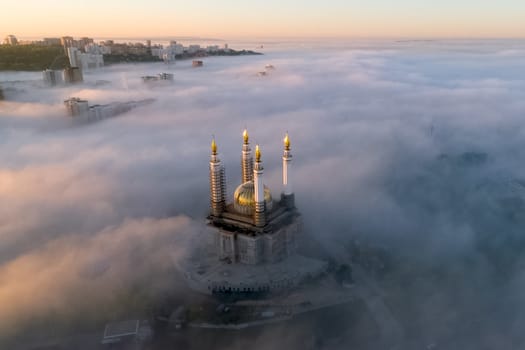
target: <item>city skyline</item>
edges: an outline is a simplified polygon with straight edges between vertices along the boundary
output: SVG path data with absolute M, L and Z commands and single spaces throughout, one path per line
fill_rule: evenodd
M 158 1 L 153 4 L 142 1 L 129 1 L 117 0 L 110 3 L 96 0 L 86 3 L 56 1 L 52 3 L 32 0 L 23 2 L 11 2 L 3 5 L 3 10 L 0 14 L 0 32 L 2 36 L 13 34 L 20 38 L 69 35 L 103 37 L 200 36 L 223 38 L 262 37 L 383 37 L 503 38 L 521 38 L 525 32 L 525 4 L 515 0 L 506 0 L 490 3 L 481 3 L 471 0 L 454 1 L 446 0 L 437 4 L 426 1 L 403 0 L 392 3 L 385 0 L 370 1 L 365 4 L 355 1 L 330 0 L 321 4 L 291 0 L 284 3 L 275 0 L 238 3 L 230 0 L 217 3 L 208 0 L 192 3 L 177 1 Z

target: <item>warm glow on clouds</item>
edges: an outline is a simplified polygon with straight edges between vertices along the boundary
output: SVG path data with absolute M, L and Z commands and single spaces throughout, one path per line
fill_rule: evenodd
M 90 236 L 77 236 L 58 239 L 42 246 L 31 254 L 23 255 L 0 267 L 0 303 L 3 307 L 0 311 L 0 338 L 14 331 L 21 323 L 34 322 L 44 315 L 51 313 L 65 317 L 71 317 L 72 311 L 70 306 L 74 305 L 85 313 L 97 313 L 96 309 L 107 307 L 108 303 L 122 297 L 124 288 L 129 288 L 145 278 L 149 286 L 149 293 L 155 293 L 160 289 L 166 289 L 174 283 L 166 277 L 164 282 L 156 283 L 146 277 L 154 271 L 162 271 L 173 264 L 170 258 L 183 254 L 174 243 L 181 240 L 181 236 L 193 229 L 191 222 L 185 216 L 159 220 L 148 219 L 140 220 L 127 220 L 117 227 L 111 227 Z
M 498 302 L 506 302 L 517 310 L 525 310 L 522 294 L 525 278 L 523 251 L 510 250 L 518 241 L 524 248 L 525 206 L 525 48 L 522 40 L 269 40 L 264 42 L 263 55 L 227 57 L 204 57 L 204 67 L 191 69 L 191 59 L 173 63 L 117 64 L 86 72 L 83 84 L 45 88 L 41 72 L 0 72 L 0 79 L 7 101 L 0 102 L 0 349 L 18 349 L 16 341 L 29 339 L 36 329 L 49 338 L 74 331 L 95 330 L 97 345 L 105 322 L 147 315 L 148 295 L 178 294 L 192 297 L 172 263 L 192 247 L 191 241 L 213 242 L 204 225 L 209 205 L 209 141 L 214 134 L 226 169 L 229 201 L 240 180 L 241 131 L 247 126 L 253 143 L 261 143 L 265 181 L 276 199 L 281 190 L 282 137 L 289 129 L 294 159 L 293 174 L 297 205 L 303 217 L 305 233 L 346 247 L 356 235 L 376 242 L 398 256 L 411 256 L 405 265 L 410 268 L 424 262 L 449 265 L 458 282 L 446 284 L 432 278 L 437 273 L 419 274 L 413 283 L 393 283 L 403 298 L 416 300 L 405 317 L 427 331 L 419 348 L 424 348 L 443 329 L 450 329 L 445 339 L 452 339 L 464 321 L 487 319 L 486 331 L 466 339 L 469 345 L 452 348 L 517 348 L 501 345 L 500 337 L 523 336 L 524 318 L 514 318 Z M 109 119 L 87 125 L 67 117 L 62 101 L 73 96 L 88 99 L 90 104 L 155 98 L 155 102 Z M 118 0 L 103 6 L 93 0 L 83 16 L 72 16 L 68 34 L 103 35 L 103 22 L 116 15 Z M 280 12 L 270 13 L 271 6 L 261 7 L 243 22 L 248 33 L 264 23 L 275 31 L 314 30 L 296 21 L 285 27 L 283 19 L 294 17 L 284 5 Z M 491 250 L 479 250 L 478 231 L 490 238 L 487 248 L 495 247 L 505 261 L 517 260 L 515 271 L 507 268 L 510 284 L 493 283 L 502 276 L 489 259 Z M 237 10 L 221 11 L 218 4 L 209 12 L 188 2 L 187 19 L 196 11 L 204 16 L 214 11 L 214 26 L 227 32 L 229 20 L 247 11 L 248 5 L 238 4 Z M 180 11 L 153 14 L 152 8 L 141 16 L 158 29 L 189 25 Z M 374 27 L 387 22 L 388 13 L 380 12 L 374 21 L 363 19 L 327 25 L 322 30 Z M 285 348 L 319 348 L 315 335 L 323 319 L 312 321 L 298 332 L 301 346 Z M 163 72 L 174 73 L 173 85 L 145 85 L 140 77 Z M 469 313 L 488 306 L 514 327 L 501 327 L 495 317 Z M 61 21 L 57 5 L 26 2 L 42 9 L 47 5 L 57 17 L 41 16 L 38 20 Z M 342 330 L 353 326 L 354 313 L 336 320 Z M 251 338 L 250 348 L 278 348 L 258 339 Z M 413 30 L 426 22 L 422 19 L 399 26 L 399 30 Z M 309 14 L 315 7 L 303 3 L 304 18 L 321 18 Z M 447 30 L 453 31 L 460 17 L 448 17 Z M 235 49 L 254 48 L 246 45 L 234 40 L 227 42 Z M 276 67 L 263 77 L 257 75 L 268 63 Z M 344 338 L 332 348 L 343 348 L 354 341 Z M 129 13 L 140 9 L 136 2 L 128 0 Z M 232 341 L 225 345 L 200 348 L 232 349 Z M 486 338 L 496 337 L 497 345 L 487 347 Z M 289 335 L 291 322 L 286 322 L 281 330 Z M 12 1 L 1 10 L 20 8 Z M 145 31 L 149 24 L 129 26 Z M 127 30 L 114 25 L 110 31 Z M 451 324 L 450 314 L 459 315 Z M 220 2 L 226 8 L 231 1 Z

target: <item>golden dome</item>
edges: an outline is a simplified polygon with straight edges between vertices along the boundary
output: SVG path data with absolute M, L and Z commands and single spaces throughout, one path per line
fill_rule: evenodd
M 254 185 L 253 181 L 248 181 L 238 186 L 234 193 L 234 208 L 236 212 L 246 215 L 251 215 L 254 213 L 255 205 L 255 192 Z M 264 198 L 266 206 L 266 210 L 271 210 L 272 206 L 272 198 L 270 190 L 264 185 Z

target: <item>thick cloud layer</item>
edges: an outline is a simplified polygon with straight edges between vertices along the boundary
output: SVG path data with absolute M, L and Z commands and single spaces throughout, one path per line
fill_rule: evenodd
M 187 218 L 178 217 L 167 219 L 126 219 L 118 226 L 109 226 L 103 230 L 89 235 L 74 234 L 72 231 L 68 236 L 45 243 L 28 253 L 20 255 L 2 266 L 1 273 L 3 285 L 0 291 L 0 299 L 2 306 L 2 319 L 0 326 L 3 335 L 16 331 L 15 327 L 21 324 L 37 323 L 53 314 L 52 322 L 61 323 L 61 319 L 72 320 L 102 316 L 102 310 L 114 310 L 115 306 L 126 302 L 127 293 L 133 295 L 132 291 L 137 288 L 145 295 L 156 295 L 161 291 L 173 290 L 173 282 L 168 277 L 174 273 L 164 273 L 173 269 L 173 262 L 171 256 L 184 256 L 185 252 L 180 248 L 188 244 L 189 233 L 195 230 Z M 141 285 L 148 285 L 142 289 Z
M 227 175 L 230 195 L 240 180 L 239 161 L 242 129 L 247 125 L 253 142 L 261 145 L 267 183 L 277 197 L 280 190 L 281 141 L 285 130 L 290 132 L 294 157 L 293 177 L 298 207 L 303 211 L 306 229 L 320 239 L 346 243 L 355 235 L 389 247 L 393 254 L 429 264 L 468 257 L 477 262 L 465 274 L 484 287 L 490 286 L 493 270 L 509 270 L 508 288 L 498 291 L 512 299 L 524 283 L 520 255 L 523 244 L 525 157 L 523 142 L 525 131 L 525 43 L 513 41 L 266 43 L 265 56 L 205 58 L 203 68 L 193 70 L 187 60 L 170 67 L 163 64 L 116 65 L 85 74 L 84 85 L 46 89 L 39 81 L 39 73 L 0 73 L 0 81 L 9 100 L 0 104 L 0 304 L 10 306 L 0 309 L 1 328 L 12 331 L 29 318 L 90 303 L 111 303 L 116 289 L 143 281 L 150 268 L 162 268 L 170 251 L 184 251 L 183 233 L 202 231 L 208 204 L 207 164 L 211 134 L 215 135 Z M 62 101 L 73 96 L 87 99 L 93 104 L 156 98 L 155 103 L 98 123 L 79 125 L 66 116 Z M 173 86 L 144 85 L 139 77 L 163 72 L 175 73 Z M 277 68 L 264 77 L 256 76 L 268 62 Z M 142 258 L 152 263 L 137 269 L 134 263 Z

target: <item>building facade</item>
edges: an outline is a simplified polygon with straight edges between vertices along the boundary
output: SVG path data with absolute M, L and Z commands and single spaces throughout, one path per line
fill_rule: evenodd
M 104 66 L 103 54 L 83 53 L 76 47 L 67 47 L 67 53 L 70 63 L 71 67 L 81 68 L 83 70 L 96 69 Z
M 44 83 L 48 86 L 54 86 L 59 85 L 63 83 L 63 72 L 60 70 L 55 70 L 47 69 L 43 71 L 43 79 Z
M 89 108 L 90 108 L 87 100 L 85 100 L 78 98 L 74 97 L 64 101 L 64 104 L 66 108 L 67 114 L 72 117 L 87 115 L 89 112 Z
M 18 39 L 13 35 L 7 35 L 4 40 L 4 44 L 7 45 L 17 45 L 18 43 Z
M 81 69 L 78 67 L 68 67 L 63 70 L 63 79 L 66 84 L 72 84 L 79 83 L 83 82 L 83 75 Z

